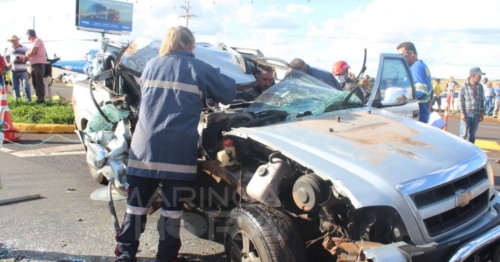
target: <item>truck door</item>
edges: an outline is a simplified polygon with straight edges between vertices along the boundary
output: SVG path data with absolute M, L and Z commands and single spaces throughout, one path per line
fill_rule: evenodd
M 419 114 L 419 109 L 414 84 L 410 70 L 403 56 L 398 54 L 381 54 L 379 62 L 379 66 L 377 75 L 370 99 L 368 105 L 373 107 L 382 108 L 388 111 L 418 120 Z

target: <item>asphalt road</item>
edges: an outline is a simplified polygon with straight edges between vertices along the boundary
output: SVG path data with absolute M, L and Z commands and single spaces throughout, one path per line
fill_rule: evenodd
M 0 200 L 31 195 L 40 194 L 41 198 L 29 201 L 6 205 L 0 205 L 0 259 L 7 258 L 13 261 L 71 261 L 79 259 L 86 261 L 112 261 L 114 256 L 113 251 L 115 246 L 114 231 L 106 202 L 92 201 L 89 196 L 95 190 L 101 187 L 91 180 L 81 147 L 77 141 L 77 136 L 72 134 L 61 135 L 71 141 L 56 137 L 41 145 L 35 145 L 52 136 L 47 134 L 22 134 L 22 145 L 6 144 L 0 151 L 0 177 L 3 187 L 0 191 Z M 224 261 L 223 245 L 200 239 L 182 229 L 183 246 L 180 251 L 190 261 Z M 141 239 L 139 256 L 141 261 L 151 261 L 155 254 L 157 242 L 156 222 L 158 218 L 158 212 L 148 218 L 147 228 Z M 499 123 L 481 123 L 477 137 L 494 141 L 500 141 Z M 116 201 L 115 204 L 120 222 L 124 214 L 125 201 Z M 458 121 L 452 120 L 449 125 L 450 133 L 458 133 Z M 497 175 L 496 186 L 500 185 L 500 165 L 492 163 L 494 170 Z M 489 158 L 500 158 L 500 151 L 487 151 Z
M 72 95 L 72 87 L 73 86 L 62 83 L 55 83 L 54 81 L 51 87 L 53 96 L 59 95 L 67 99 L 71 99 Z M 30 83 L 31 90 L 31 94 L 32 96 L 36 95 L 36 93 L 31 82 Z M 47 98 L 48 96 L 48 94 L 44 94 L 46 95 Z M 24 92 L 22 89 L 21 92 Z
M 9 144 L 0 151 L 0 177 L 3 187 L 0 191 L 0 200 L 40 194 L 42 198 L 8 205 L 0 205 L 0 257 L 24 261 L 71 261 L 79 259 L 86 261 L 113 261 L 115 242 L 114 237 L 115 233 L 106 202 L 91 200 L 89 196 L 95 190 L 102 187 L 91 180 L 84 155 L 77 152 L 83 149 L 74 141 L 69 141 L 56 137 L 44 144 L 34 147 L 26 147 L 26 145 L 39 143 L 51 136 L 46 134 L 22 134 L 22 146 Z M 180 252 L 191 261 L 224 261 L 223 248 L 220 244 L 200 239 L 182 229 L 183 245 Z M 157 212 L 149 217 L 145 233 L 141 236 L 140 261 L 150 261 L 155 255 L 158 236 L 157 237 L 156 223 L 159 214 Z M 126 201 L 114 201 L 120 222 L 123 217 Z M 48 154 L 45 149 L 65 146 L 61 155 Z M 65 138 L 76 140 L 78 136 L 71 134 L 63 134 Z M 38 154 L 30 154 L 35 147 Z M 7 149 L 15 152 L 6 153 Z M 67 152 L 78 153 L 72 155 Z
M 59 83 L 55 83 L 55 81 L 52 85 L 52 91 L 53 95 L 59 95 L 64 97 L 68 99 L 71 99 L 72 93 L 72 86 L 69 86 L 65 84 Z

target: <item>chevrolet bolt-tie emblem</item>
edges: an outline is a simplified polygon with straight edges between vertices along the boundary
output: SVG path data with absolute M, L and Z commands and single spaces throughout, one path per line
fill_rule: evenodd
M 471 192 L 470 191 L 466 191 L 462 189 L 455 191 L 456 199 L 456 207 L 463 207 L 469 204 L 473 197 Z

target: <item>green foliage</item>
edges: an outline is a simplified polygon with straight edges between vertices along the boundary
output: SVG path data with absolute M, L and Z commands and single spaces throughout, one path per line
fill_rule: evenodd
M 19 123 L 53 124 L 74 124 L 74 117 L 71 103 L 60 100 L 49 101 L 47 100 L 43 103 L 39 104 L 35 102 L 27 102 L 23 99 L 15 100 L 12 96 L 8 96 L 7 98 L 13 123 L 14 122 Z

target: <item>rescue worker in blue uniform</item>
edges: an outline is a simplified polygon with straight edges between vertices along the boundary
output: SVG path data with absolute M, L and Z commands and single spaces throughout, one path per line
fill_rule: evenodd
M 338 90 L 343 90 L 341 86 L 333 74 L 327 71 L 311 67 L 301 59 L 299 58 L 294 58 L 290 63 L 290 67 L 293 69 L 298 70 L 313 77 L 334 88 Z
M 429 104 L 430 99 L 434 96 L 433 92 L 432 83 L 432 78 L 429 70 L 427 66 L 418 56 L 415 45 L 411 42 L 403 42 L 397 46 L 397 50 L 399 54 L 403 55 L 410 68 L 414 82 L 416 90 L 416 95 L 418 100 L 419 106 L 419 121 L 423 123 L 428 123 L 430 115 Z
M 237 94 L 234 80 L 220 73 L 219 69 L 195 58 L 192 52 L 195 47 L 195 39 L 188 27 L 170 27 L 161 45 L 159 56 L 150 60 L 146 65 L 140 80 L 142 96 L 138 122 L 132 139 L 127 170 L 128 194 L 127 206 L 122 226 L 116 237 L 115 261 L 136 261 L 140 235 L 145 229 L 147 209 L 156 195 L 156 191 L 161 181 L 163 194 L 161 215 L 158 222 L 159 240 L 156 261 L 178 261 L 178 254 L 181 244 L 179 234 L 184 202 L 197 175 L 197 154 L 199 134 L 197 130 L 204 99 L 211 98 L 225 104 L 231 103 Z

